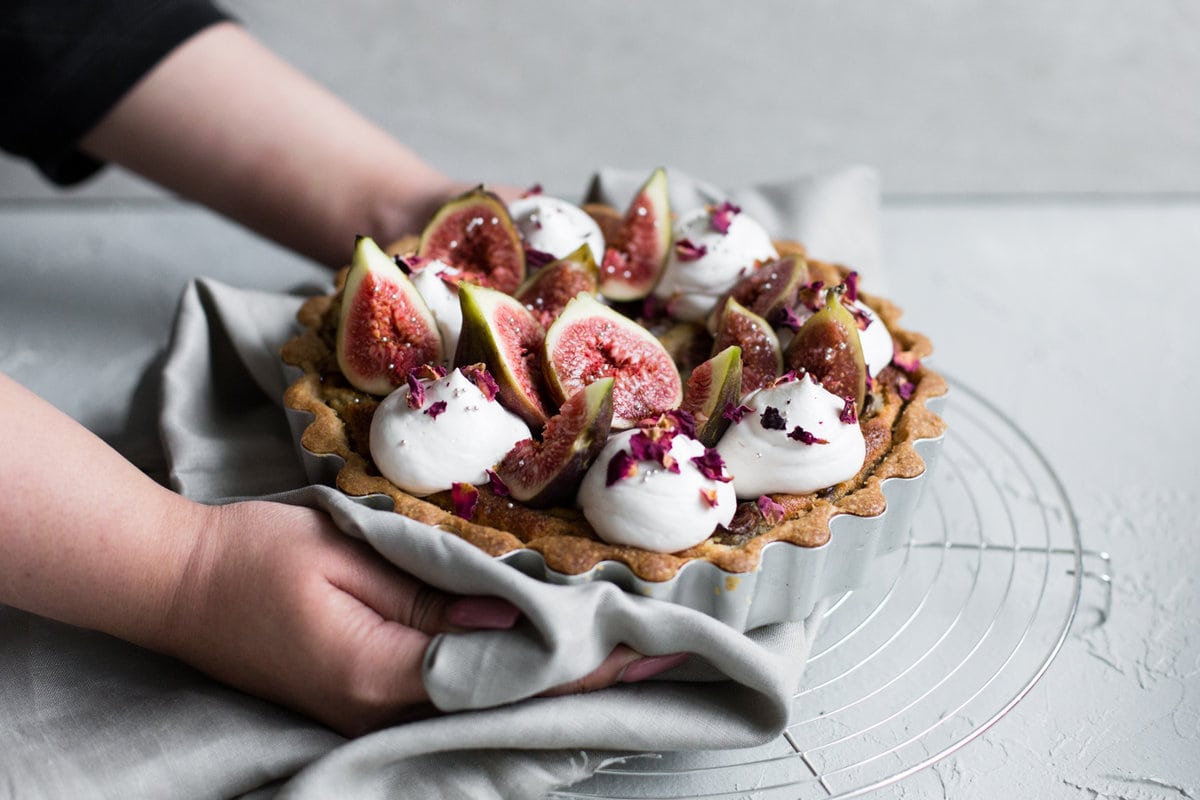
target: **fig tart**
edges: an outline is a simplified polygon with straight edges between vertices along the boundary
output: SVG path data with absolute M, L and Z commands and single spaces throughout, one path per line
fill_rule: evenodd
M 906 483 L 917 493 L 945 425 L 936 411 L 947 383 L 922 362 L 932 352 L 928 338 L 901 327 L 899 307 L 860 289 L 855 271 L 810 257 L 798 242 L 771 240 L 756 222 L 730 203 L 672 212 L 663 170 L 656 170 L 626 209 L 566 203 L 533 190 L 509 206 L 481 187 L 447 203 L 422 231 L 383 248 L 361 236 L 332 294 L 307 299 L 297 315 L 302 331 L 283 347 L 282 358 L 298 376 L 284 395 L 306 456 L 337 463 L 336 486 L 353 498 L 388 497 L 395 512 L 462 538 L 492 555 L 538 565 L 564 582 L 605 576 L 650 595 L 699 563 L 716 588 L 690 594 L 733 592 L 741 580 L 763 570 L 768 550 L 819 551 L 839 535 L 839 518 L 866 522 L 863 538 L 906 536 L 915 500 L 906 496 L 890 516 L 887 484 Z M 743 628 L 765 619 L 739 612 Z M 879 520 L 901 530 L 881 533 Z M 783 615 L 805 615 L 812 604 Z

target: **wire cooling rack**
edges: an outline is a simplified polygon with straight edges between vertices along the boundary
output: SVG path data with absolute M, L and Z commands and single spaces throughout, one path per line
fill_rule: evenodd
M 1030 440 L 1003 414 L 971 389 L 952 381 L 946 413 L 949 428 L 941 458 L 918 511 L 908 547 L 883 558 L 872 584 L 832 600 L 805 669 L 804 689 L 795 696 L 791 723 L 779 739 L 755 749 L 655 754 L 602 769 L 587 781 L 549 796 L 556 798 L 844 798 L 862 795 L 913 774 L 971 742 L 1018 703 L 1046 671 L 1063 644 L 1075 618 L 1085 575 L 1099 580 L 1109 591 L 1099 619 L 1104 620 L 1111 597 L 1108 554 L 1083 550 L 1075 516 L 1059 479 Z M 1096 567 L 1085 571 L 1085 558 Z

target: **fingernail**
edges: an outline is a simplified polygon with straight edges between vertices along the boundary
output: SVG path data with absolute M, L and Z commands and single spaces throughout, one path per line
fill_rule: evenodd
M 474 629 L 502 630 L 512 628 L 521 616 L 521 610 L 503 599 L 486 597 L 467 597 L 456 601 L 447 608 L 447 620 L 456 627 Z
M 688 659 L 689 653 L 678 653 L 667 655 L 641 658 L 630 663 L 620 672 L 618 680 L 623 683 L 632 683 L 642 681 L 678 666 Z

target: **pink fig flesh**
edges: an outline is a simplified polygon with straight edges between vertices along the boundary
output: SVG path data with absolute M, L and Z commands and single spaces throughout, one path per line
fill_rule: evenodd
M 680 409 L 692 413 L 696 427 L 696 438 L 708 447 L 714 447 L 732 421 L 722 414 L 728 404 L 738 405 L 742 394 L 742 363 L 740 346 L 730 345 L 694 368 L 687 381 Z
M 603 377 L 568 399 L 546 425 L 540 442 L 530 439 L 519 441 L 497 466 L 497 474 L 507 487 L 512 497 L 535 507 L 571 505 L 585 473 L 606 443 L 612 421 L 614 379 Z
M 434 317 L 411 282 L 374 241 L 367 237 L 359 237 L 343 290 L 336 337 L 336 354 L 340 369 L 351 385 L 369 394 L 384 395 L 406 382 L 409 372 L 423 364 L 439 362 L 441 342 Z
M 682 382 L 670 356 L 654 336 L 636 323 L 586 294 L 581 294 L 571 301 L 546 334 L 544 368 L 552 392 L 560 402 L 597 380 L 608 376 L 615 379 L 613 394 L 613 428 L 630 428 L 642 419 L 677 407 L 682 398 Z
M 454 361 L 457 366 L 482 362 L 498 383 L 498 401 L 536 430 L 546 423 L 550 413 L 545 397 L 545 382 L 541 372 L 541 356 L 545 334 L 541 325 L 519 301 L 499 291 L 466 283 L 460 283 L 459 294 L 463 324 Z
M 741 391 L 744 396 L 771 383 L 782 371 L 783 361 L 779 341 L 770 324 L 764 319 L 745 308 L 737 301 L 731 298 L 726 303 L 721 316 L 713 348 L 716 354 L 735 344 L 741 349 L 742 365 Z
M 519 233 L 503 201 L 497 195 L 478 187 L 449 201 L 438 210 L 422 232 L 417 255 L 423 258 L 438 259 L 462 271 L 464 280 L 512 294 L 524 279 L 526 272 L 526 255 Z
M 515 296 L 538 320 L 545 328 L 549 328 L 570 300 L 580 293 L 596 294 L 598 290 L 598 269 L 592 256 L 590 247 L 585 244 L 563 258 L 549 263 L 534 274 L 518 289 Z
M 668 258 L 671 241 L 670 205 L 668 196 L 666 171 L 660 167 L 654 171 L 635 196 L 625 214 L 615 239 L 607 250 L 600 268 L 600 291 L 604 296 L 617 301 L 637 300 L 646 297 L 657 282 Z

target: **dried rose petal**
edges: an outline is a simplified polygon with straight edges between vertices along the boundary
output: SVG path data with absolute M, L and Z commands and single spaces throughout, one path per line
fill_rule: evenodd
M 525 251 L 527 266 L 534 269 L 542 267 L 557 260 L 553 254 L 548 252 L 529 247 L 525 247 Z
M 855 319 L 857 327 L 860 331 L 865 331 L 874 320 L 867 312 L 857 305 L 851 305 L 846 308 Z
M 851 302 L 857 301 L 858 295 L 858 285 L 859 275 L 856 271 L 852 271 L 846 277 L 844 283 L 846 288 L 845 293 L 845 298 Z
M 425 363 L 414 368 L 410 372 L 410 379 L 414 374 L 418 379 L 425 380 L 435 381 L 447 375 L 447 370 L 443 365 Z
M 448 287 L 456 290 L 458 285 L 463 277 L 462 271 L 454 268 L 448 268 L 437 271 L 437 277 Z
M 663 416 L 678 432 L 692 438 L 696 437 L 696 430 L 695 417 L 691 412 L 681 409 L 675 409 L 664 412 Z
M 898 391 L 902 399 L 906 401 L 911 399 L 915 390 L 915 384 L 907 380 L 902 380 L 898 387 Z
M 779 314 L 776 323 L 777 327 L 786 328 L 797 332 L 802 326 L 803 322 L 793 309 L 785 306 Z
M 783 506 L 772 499 L 767 495 L 761 495 L 757 501 L 757 507 L 764 520 L 771 524 L 777 524 L 783 521 L 785 510 Z
M 710 219 L 713 230 L 721 234 L 727 234 L 733 217 L 741 211 L 740 207 L 734 205 L 728 201 L 725 201 L 718 206 L 710 210 Z
M 844 400 L 844 406 L 839 416 L 839 420 L 845 424 L 856 424 L 858 420 L 855 397 L 846 397 Z
M 920 369 L 921 363 L 919 359 L 895 349 L 894 351 L 892 363 L 901 369 L 910 374 L 914 373 Z
M 828 444 L 828 440 L 822 439 L 807 431 L 800 426 L 796 426 L 787 436 L 794 440 L 799 441 L 806 445 Z
M 800 376 L 794 369 L 786 372 L 774 379 L 770 386 L 777 387 L 799 380 Z
M 452 484 L 451 491 L 455 515 L 468 520 L 473 518 L 479 498 L 479 492 L 476 487 L 468 483 L 457 482 Z
M 767 406 L 764 410 L 760 418 L 761 425 L 764 429 L 775 430 L 786 430 L 786 421 L 778 409 L 772 406 Z
M 477 363 L 459 368 L 462 374 L 479 388 L 487 400 L 493 401 L 499 390 L 499 385 L 483 363 Z
M 718 504 L 718 493 L 716 489 L 708 488 L 700 488 L 699 491 L 702 501 L 710 508 L 715 508 Z
M 702 244 L 698 246 L 689 239 L 685 238 L 678 240 L 675 244 L 675 251 L 677 259 L 681 262 L 689 262 L 697 260 L 703 257 L 707 252 L 707 246 Z
M 803 287 L 802 292 L 805 306 L 814 313 L 820 310 L 824 304 L 824 282 L 820 280 L 816 280 Z
M 504 482 L 497 473 L 490 469 L 486 470 L 486 472 L 491 489 L 495 495 L 505 497 L 510 496 L 510 489 Z
M 706 478 L 721 482 L 730 482 L 733 478 L 724 472 L 725 465 L 719 453 L 713 448 L 706 448 L 704 455 L 689 459 Z
M 754 410 L 749 405 L 742 405 L 734 406 L 732 402 L 727 402 L 722 412 L 722 417 L 735 424 L 740 423 L 747 412 Z
M 629 441 L 631 454 L 636 460 L 654 462 L 658 463 L 671 472 L 678 473 L 679 468 L 675 458 L 670 453 L 674 432 L 665 430 L 661 428 L 649 428 L 638 432 L 631 437 Z
M 424 413 L 428 415 L 435 420 L 438 416 L 446 411 L 448 405 L 446 401 L 437 401 L 429 406 Z
M 420 381 L 414 368 L 407 376 L 407 382 L 409 389 L 409 393 L 407 399 L 407 404 L 410 409 L 418 410 L 423 407 L 426 398 L 424 385 Z
M 526 198 L 531 196 L 535 196 L 543 194 L 543 188 L 540 183 L 536 183 L 531 186 L 521 193 L 520 198 Z
M 606 473 L 606 486 L 610 487 L 622 479 L 631 478 L 638 473 L 638 461 L 626 451 L 620 450 L 614 456 L 608 465 Z

